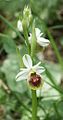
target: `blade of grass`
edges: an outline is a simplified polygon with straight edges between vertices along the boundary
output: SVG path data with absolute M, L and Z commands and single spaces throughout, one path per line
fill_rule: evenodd
M 60 92 L 62 95 L 63 93 L 63 88 L 62 90 L 60 86 L 56 84 L 56 80 L 55 79 L 47 68 L 45 66 L 46 72 L 46 74 L 48 78 L 49 78 L 51 82 L 54 86 L 56 90 Z
M 61 119 L 61 115 L 60 115 L 58 110 L 57 105 L 56 103 L 53 103 L 53 107 L 58 118 L 59 119 Z
M 57 25 L 49 27 L 52 29 L 63 29 L 63 23 L 62 25 Z
M 51 83 L 48 82 L 46 81 L 45 81 L 47 84 L 49 84 L 51 87 L 55 88 L 59 93 L 63 94 L 63 89 L 59 85 L 56 84 L 56 81 L 55 79 L 51 73 L 48 69 L 45 64 L 42 63 L 42 66 L 44 66 L 45 69 L 45 72 Z M 51 84 L 51 83 L 53 83 Z
M 58 91 L 62 96 L 63 98 L 63 91 L 61 89 L 60 90 L 58 86 L 54 86 L 54 85 L 46 81 L 45 80 L 46 83 L 50 85 L 50 86 Z
M 10 28 L 15 32 L 16 32 L 16 33 L 23 41 L 23 37 L 21 35 L 13 26 L 8 20 L 1 15 L 0 14 L 0 19 Z
M 51 43 L 55 53 L 60 64 L 63 70 L 63 61 L 58 49 L 54 40 L 51 34 L 48 30 L 47 28 L 47 33 Z
M 9 36 L 2 33 L 0 33 L 0 36 L 2 37 L 11 38 Z

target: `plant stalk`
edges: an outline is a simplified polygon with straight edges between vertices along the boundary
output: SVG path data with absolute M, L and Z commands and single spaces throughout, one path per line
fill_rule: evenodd
M 36 90 L 32 90 L 32 120 L 37 120 L 37 101 Z

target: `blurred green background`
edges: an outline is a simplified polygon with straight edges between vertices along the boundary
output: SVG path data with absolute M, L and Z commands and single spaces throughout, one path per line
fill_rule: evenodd
M 37 19 L 36 20 L 36 27 L 39 27 L 44 34 L 44 36 L 50 40 L 50 45 L 43 51 L 45 52 L 40 51 L 37 58 L 36 58 L 38 62 L 38 58 L 44 62 L 44 66 L 46 70 L 46 74 L 44 76 L 43 74 L 44 81 L 45 79 L 44 85 L 42 89 L 37 91 L 38 105 L 38 112 L 37 116 L 38 116 L 37 120 L 63 120 L 63 0 L 16 0 L 0 0 L 0 120 L 31 120 L 31 110 L 32 112 L 31 105 L 31 91 L 28 87 L 26 81 L 24 81 L 16 83 L 15 78 L 20 66 L 20 55 L 17 55 L 16 45 L 18 47 L 20 47 L 20 52 L 21 56 L 23 56 L 26 50 L 24 45 L 23 42 L 23 37 L 21 33 L 17 30 L 17 22 L 20 14 L 22 15 L 23 10 L 26 5 L 30 6 L 32 12 L 33 18 Z

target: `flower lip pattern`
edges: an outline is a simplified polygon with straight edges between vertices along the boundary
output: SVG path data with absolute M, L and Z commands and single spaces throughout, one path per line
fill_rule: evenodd
M 21 68 L 19 73 L 18 73 L 16 77 L 16 81 L 27 80 L 28 85 L 29 83 L 30 88 L 35 90 L 39 88 L 41 85 L 42 87 L 43 80 L 42 82 L 41 73 L 43 73 L 45 71 L 44 67 L 40 66 L 38 66 L 42 63 L 40 62 L 37 64 L 33 66 L 32 64 L 32 60 L 30 56 L 27 54 L 26 53 L 23 57 L 23 62 L 26 68 Z
M 49 40 L 42 37 L 43 33 L 42 34 L 39 28 L 35 28 L 36 37 L 37 41 L 38 44 L 43 47 L 47 47 L 49 45 L 50 41 Z M 28 38 L 30 43 L 31 43 L 32 35 L 30 32 L 30 36 Z
M 32 72 L 30 76 L 29 83 L 30 85 L 35 87 L 39 87 L 41 84 L 42 79 L 41 79 L 40 75 L 39 75 L 34 72 L 32 75 Z

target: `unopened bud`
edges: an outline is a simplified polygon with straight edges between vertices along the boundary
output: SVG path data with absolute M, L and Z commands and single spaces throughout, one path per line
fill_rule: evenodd
M 23 15 L 23 17 L 26 21 L 28 27 L 32 19 L 32 17 L 31 10 L 28 6 L 24 8 Z
M 20 20 L 18 20 L 17 25 L 18 30 L 21 32 L 23 31 L 22 21 Z

